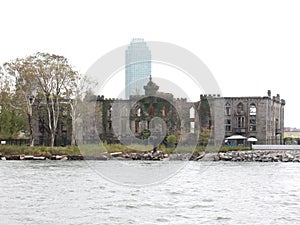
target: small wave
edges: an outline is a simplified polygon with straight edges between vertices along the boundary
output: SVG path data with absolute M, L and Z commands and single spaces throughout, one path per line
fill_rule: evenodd
M 198 205 L 194 205 L 189 208 L 191 209 L 204 208 L 208 208 L 213 206 L 207 205 L 202 205 L 196 204 Z
M 218 216 L 217 218 L 216 216 L 216 220 L 231 220 L 231 218 L 227 217 Z
M 157 219 L 156 220 L 156 221 L 161 222 L 169 222 L 169 220 L 165 218 L 159 218 Z
M 130 205 L 126 205 L 126 209 L 136 209 L 137 207 L 138 206 Z

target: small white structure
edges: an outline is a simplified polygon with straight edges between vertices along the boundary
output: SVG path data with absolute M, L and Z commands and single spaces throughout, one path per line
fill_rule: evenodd
M 233 145 L 231 146 L 238 145 L 245 145 L 245 141 L 247 138 L 241 135 L 232 135 L 232 136 L 225 138 L 225 142 L 227 140 L 226 144 L 229 145 Z
M 247 139 L 247 138 L 241 135 L 233 135 L 231 136 L 226 138 L 226 140 L 242 140 Z
M 253 137 L 250 137 L 246 140 L 249 142 L 257 142 L 258 140 L 257 139 Z

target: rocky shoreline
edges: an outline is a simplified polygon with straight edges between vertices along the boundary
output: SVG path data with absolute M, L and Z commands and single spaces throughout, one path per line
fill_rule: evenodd
M 300 162 L 300 151 L 298 150 L 266 150 L 254 150 L 250 151 L 243 151 L 235 152 L 235 151 L 224 153 L 220 152 L 214 155 L 214 161 L 234 161 L 255 162 Z
M 49 155 L 45 156 L 23 155 L 0 155 L 0 160 L 138 160 L 161 161 L 174 161 L 178 160 L 201 161 L 222 161 L 245 162 L 300 162 L 300 150 L 250 150 L 248 151 L 234 151 L 211 153 L 204 152 L 200 152 L 196 154 L 184 153 L 178 153 L 166 154 L 161 151 L 155 151 L 136 153 L 121 153 L 123 152 L 106 153 L 96 156 L 68 155 Z

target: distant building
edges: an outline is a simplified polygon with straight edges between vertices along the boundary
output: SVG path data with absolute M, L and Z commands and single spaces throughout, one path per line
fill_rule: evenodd
M 300 144 L 300 129 L 296 128 L 287 127 L 285 128 L 284 129 L 284 143 L 287 144 Z
M 300 129 L 296 128 L 286 127 L 284 129 L 284 137 L 287 138 L 300 138 Z
M 126 65 L 125 70 L 125 98 L 128 99 L 130 95 L 143 95 L 144 91 L 143 87 L 148 81 L 148 79 L 151 73 L 151 53 L 146 43 L 143 39 L 137 38 L 132 40 L 126 51 L 125 56 L 125 61 Z

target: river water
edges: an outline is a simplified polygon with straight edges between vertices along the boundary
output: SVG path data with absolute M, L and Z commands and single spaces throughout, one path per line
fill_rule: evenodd
M 300 163 L 261 163 L 229 162 L 188 162 L 184 168 L 170 178 L 153 185 L 142 186 L 122 185 L 111 182 L 99 175 L 95 168 L 99 165 L 118 167 L 121 163 L 97 161 L 88 162 L 82 161 L 0 161 L 0 224 L 157 224 L 300 224 Z M 139 166 L 144 162 L 132 161 L 132 165 Z M 148 165 L 156 165 L 161 162 L 149 162 Z

